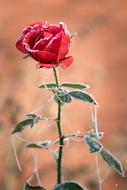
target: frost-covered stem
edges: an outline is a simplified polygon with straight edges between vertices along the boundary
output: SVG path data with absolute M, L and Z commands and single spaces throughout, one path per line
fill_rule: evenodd
M 96 166 L 97 178 L 98 180 L 99 190 L 102 190 L 102 185 L 100 171 L 99 162 L 98 153 L 95 154 Z M 95 116 L 94 117 L 95 129 L 97 137 L 99 137 L 98 123 L 97 120 L 97 108 L 95 105 Z
M 59 99 L 58 100 L 58 107 L 57 120 L 57 124 L 59 136 L 59 150 L 57 162 L 57 184 L 60 184 L 62 181 L 62 156 L 63 144 L 63 140 L 64 138 L 62 133 L 61 124 L 61 103 Z M 57 87 L 58 88 L 59 88 L 59 84 L 58 71 L 54 68 L 53 68 L 55 79 Z
M 98 180 L 99 190 L 102 190 L 102 183 L 100 175 L 99 163 L 98 154 L 96 152 L 95 156 L 96 162 L 96 168 L 97 176 Z

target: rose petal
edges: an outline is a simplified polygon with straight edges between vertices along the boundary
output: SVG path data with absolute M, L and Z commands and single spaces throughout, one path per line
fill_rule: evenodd
M 71 36 L 68 30 L 66 25 L 62 22 L 60 22 L 59 25 L 62 31 L 63 31 L 66 36 L 68 42 L 70 45 L 70 36 Z
M 50 40 L 52 36 L 51 34 L 50 37 L 43 39 L 41 39 L 34 45 L 33 50 L 42 50 L 46 47 Z
M 55 54 L 58 55 L 59 50 L 62 38 L 62 35 L 63 34 L 59 33 L 58 34 L 54 36 L 45 49 L 47 51 Z
M 62 31 L 61 33 L 62 37 L 61 42 L 59 49 L 58 56 L 58 61 L 64 58 L 67 54 L 69 50 L 70 43 L 68 43 L 68 40 L 66 36 Z
M 17 41 L 16 46 L 21 52 L 29 54 L 32 58 L 39 62 L 38 66 L 36 67 L 43 68 L 41 67 L 50 68 L 56 67 L 60 65 L 64 68 L 68 67 L 72 62 L 73 61 L 73 57 L 72 56 L 66 57 L 67 54 L 69 50 L 70 42 L 70 34 L 65 24 L 63 23 L 59 23 L 58 25 L 52 24 L 54 25 L 49 25 L 45 22 L 46 23 L 41 22 L 37 22 L 30 25 L 26 28 L 23 31 L 21 38 Z
M 73 57 L 71 56 L 66 57 L 64 60 L 63 60 L 57 63 L 49 63 L 51 64 L 43 63 L 38 63 L 36 67 L 37 68 L 54 68 L 58 66 L 62 66 L 60 67 L 65 68 L 69 66 L 73 61 Z
M 37 36 L 41 37 L 41 33 L 40 30 L 32 30 L 26 34 L 23 40 L 23 44 L 27 47 L 25 47 L 27 50 L 32 49 L 35 43 L 37 38 L 39 37 Z
M 29 26 L 33 29 L 31 30 L 36 30 L 46 28 L 48 27 L 48 23 L 46 22 L 37 22 L 32 24 Z
M 39 68 L 54 68 L 58 66 L 57 64 L 52 64 L 42 63 L 38 63 L 36 66 L 37 70 Z
M 41 26 L 45 24 L 45 22 L 36 22 L 29 25 L 33 27 L 37 26 Z
M 48 28 L 48 31 L 53 34 L 57 34 L 61 32 L 61 28 L 57 25 L 53 24 L 50 24 Z
M 32 30 L 38 30 L 42 28 L 42 22 L 38 22 L 34 23 L 25 28 L 24 28 L 22 33 L 24 34 L 22 35 L 25 35 Z
M 70 66 L 73 61 L 73 57 L 71 56 L 66 57 L 64 60 L 58 62 L 58 66 L 59 65 L 63 68 L 68 68 L 66 67 Z
M 22 37 L 16 42 L 16 46 L 18 50 L 19 49 L 21 52 L 25 53 L 28 53 L 23 44 L 22 43 L 23 37 Z
M 29 26 L 25 28 L 24 28 L 22 32 L 23 34 L 24 35 L 25 35 L 29 32 L 31 31 L 31 27 Z
M 49 32 L 50 31 L 45 30 L 47 31 L 44 30 L 44 38 L 50 38 L 50 37 L 54 35 Z
M 29 50 L 29 54 L 32 56 L 30 57 L 34 57 L 32 58 L 41 63 L 45 63 L 56 62 L 57 60 L 57 55 L 54 54 L 46 51 L 31 50 Z

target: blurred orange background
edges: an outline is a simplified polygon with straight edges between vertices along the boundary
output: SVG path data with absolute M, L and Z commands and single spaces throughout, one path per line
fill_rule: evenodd
M 24 114 L 35 111 L 45 116 L 56 117 L 57 111 L 57 106 L 53 101 L 47 102 L 51 97 L 51 93 L 37 87 L 44 81 L 49 82 L 54 80 L 52 69 L 35 69 L 36 62 L 30 58 L 23 60 L 23 55 L 16 49 L 15 44 L 23 28 L 32 23 L 38 21 L 47 21 L 50 23 L 58 23 L 60 20 L 66 23 L 70 31 L 79 33 L 74 38 L 71 47 L 71 53 L 74 57 L 74 63 L 67 69 L 60 69 L 60 81 L 80 82 L 89 84 L 91 88 L 87 90 L 95 97 L 99 104 L 98 113 L 98 121 L 100 131 L 104 131 L 104 137 L 102 141 L 105 147 L 113 153 L 122 163 L 127 172 L 127 155 L 126 151 L 127 147 L 127 92 L 126 88 L 127 74 L 127 0 L 24 0 L 20 1 L 16 0 L 0 0 L 0 58 L 0 84 L 1 88 L 0 93 L 0 140 L 1 144 L 0 153 L 0 190 L 17 190 L 21 189 L 28 178 L 33 175 L 34 165 L 32 154 L 38 155 L 38 166 L 40 176 L 43 186 L 50 190 L 56 182 L 56 164 L 51 155 L 44 150 L 35 150 L 31 149 L 27 150 L 24 143 L 10 135 L 16 123 L 22 119 Z M 70 141 L 69 145 L 65 146 L 64 150 L 63 167 L 63 176 L 64 180 L 75 180 L 91 190 L 99 190 L 98 185 L 95 166 L 95 156 L 89 152 L 86 146 L 79 141 Z M 74 101 L 70 104 L 65 106 L 62 113 L 62 124 L 64 133 L 70 133 L 80 130 L 83 134 L 94 127 L 91 118 L 90 106 L 78 101 Z M 103 180 L 103 190 L 127 190 L 127 178 L 122 178 L 117 174 L 99 157 L 101 176 Z M 48 140 L 57 138 L 57 131 L 55 123 L 47 121 L 41 123 L 36 127 L 32 129 L 27 129 L 22 132 L 21 137 L 30 140 Z M 16 148 L 22 169 L 22 171 L 19 171 L 15 158 L 11 142 L 15 143 Z

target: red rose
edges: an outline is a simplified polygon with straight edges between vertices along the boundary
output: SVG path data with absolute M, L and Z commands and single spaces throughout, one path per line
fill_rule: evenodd
M 20 38 L 17 42 L 16 47 L 22 52 L 29 55 L 34 59 L 40 63 L 37 64 L 37 68 L 43 68 L 41 67 L 49 68 L 58 67 L 56 66 L 68 67 L 72 62 L 74 57 L 70 56 L 66 57 L 68 53 L 70 45 L 70 34 L 66 27 L 64 23 L 59 23 L 58 25 L 52 24 L 48 25 L 50 24 L 39 22 L 38 22 L 28 26 L 28 27 L 24 29 Z

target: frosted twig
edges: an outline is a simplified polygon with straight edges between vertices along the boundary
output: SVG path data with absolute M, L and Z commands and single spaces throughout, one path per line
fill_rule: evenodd
M 95 110 L 94 109 L 95 113 L 94 121 L 95 125 L 95 130 L 98 138 L 99 136 L 98 124 L 97 119 L 97 106 L 94 106 Z
M 38 158 L 36 154 L 34 153 L 33 153 L 34 167 L 34 174 L 35 174 L 39 185 L 41 186 L 42 185 L 41 182 L 38 170 Z
M 95 122 L 94 118 L 95 118 L 93 111 L 93 105 L 90 104 L 90 108 L 92 121 L 94 123 Z
M 94 121 L 95 131 L 98 138 L 99 138 L 98 122 L 97 119 L 97 106 L 94 106 L 94 114 L 93 116 L 92 107 L 90 107 L 91 109 L 91 113 L 93 123 Z M 97 179 L 98 177 L 99 190 L 102 190 L 102 183 L 100 174 L 99 161 L 98 157 L 98 153 L 95 153 L 96 167 Z
M 64 143 L 66 140 L 66 145 L 68 148 L 70 141 L 71 140 L 67 137 L 66 139 L 65 137 Z
M 78 130 L 78 132 L 70 134 L 68 134 L 64 135 L 64 141 L 67 139 L 79 138 L 83 138 L 85 136 L 78 133 L 80 133 Z M 59 143 L 59 139 L 54 140 L 51 144 L 51 146 L 55 145 L 55 144 Z
M 49 71 L 47 75 L 45 75 L 42 79 L 42 81 L 46 81 L 47 79 L 48 77 L 48 80 L 51 74 L 52 76 L 52 71 Z
M 44 80 L 42 82 L 45 88 L 45 89 L 50 90 L 52 89 L 48 88 Z M 51 96 L 48 101 L 48 103 L 52 101 L 55 95 L 56 94 L 52 95 Z
M 31 112 L 32 113 L 36 113 L 44 107 L 44 105 L 40 105 L 40 106 Z
M 17 165 L 20 171 L 22 171 L 22 168 L 17 155 L 15 144 L 13 141 L 12 137 L 11 139 L 11 143 L 14 153 Z
M 102 190 L 102 181 L 100 176 L 100 172 L 99 165 L 98 153 L 95 153 L 96 166 L 97 178 L 98 178 L 99 190 Z
M 32 176 L 30 176 L 27 180 L 27 182 L 30 182 L 32 179 L 34 175 L 33 173 Z
M 54 94 L 52 95 L 51 96 L 48 100 L 48 103 L 52 101 L 55 95 Z
M 52 118 L 46 117 L 42 117 L 41 120 L 42 120 L 49 121 L 47 120 L 57 121 L 57 118 Z
M 109 176 L 110 174 L 110 170 L 107 175 L 100 180 L 102 184 Z
M 21 137 L 17 134 L 14 134 L 17 139 L 23 142 L 30 143 L 33 141 L 27 140 Z

